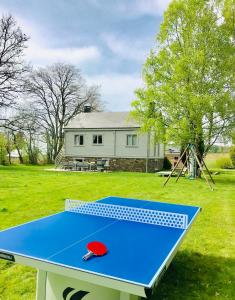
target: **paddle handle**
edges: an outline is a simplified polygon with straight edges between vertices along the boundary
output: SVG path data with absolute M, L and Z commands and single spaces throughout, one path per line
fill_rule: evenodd
M 91 251 L 90 251 L 85 255 L 83 256 L 83 260 L 87 260 L 95 254 Z

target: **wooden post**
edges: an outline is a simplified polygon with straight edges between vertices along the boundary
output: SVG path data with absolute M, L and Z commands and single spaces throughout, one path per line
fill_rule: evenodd
M 205 174 L 203 170 L 203 168 L 200 162 L 194 149 L 193 147 L 192 149 L 191 149 L 194 154 L 195 157 L 200 168 L 200 169 L 202 172 L 204 176 L 207 183 L 213 192 L 213 189 Z
M 205 162 L 203 158 L 201 158 L 204 165 L 210 177 L 210 178 L 214 185 L 215 185 L 214 179 L 213 178 L 210 173 L 209 169 L 207 167 Z
M 186 152 L 186 159 L 181 170 L 180 171 L 180 172 L 177 177 L 176 182 L 177 182 L 182 173 L 183 170 L 188 160 L 188 155 Z
M 164 184 L 162 185 L 165 186 L 171 177 L 171 176 L 179 164 L 182 159 L 182 158 L 187 150 L 189 146 L 188 144 L 187 146 L 180 157 L 176 164 L 167 178 Z

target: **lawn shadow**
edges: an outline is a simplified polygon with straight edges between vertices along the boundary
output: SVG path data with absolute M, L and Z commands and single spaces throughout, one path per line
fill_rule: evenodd
M 156 288 L 152 297 L 151 300 L 173 300 L 206 299 L 234 299 L 235 295 L 235 259 L 205 255 L 198 253 L 185 251 L 181 251 L 177 255 L 159 284 Z

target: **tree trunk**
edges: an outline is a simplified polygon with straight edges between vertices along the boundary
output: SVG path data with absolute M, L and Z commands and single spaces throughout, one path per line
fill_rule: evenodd
M 202 163 L 202 159 L 204 155 L 205 151 L 205 147 L 204 140 L 202 136 L 202 134 L 200 134 L 197 138 L 195 142 L 195 148 L 196 154 L 200 162 L 201 165 Z M 201 173 L 200 168 L 197 162 L 196 161 L 196 166 L 197 170 L 196 173 L 198 178 L 201 178 Z
M 46 136 L 47 152 L 47 162 L 48 164 L 52 164 L 53 162 L 53 149 L 52 142 L 50 136 L 51 135 L 47 132 L 46 131 Z
M 14 144 L 16 149 L 19 156 L 20 165 L 21 164 L 23 164 L 24 163 L 22 155 L 18 146 L 16 138 L 16 135 L 13 131 L 12 133 L 14 141 Z
M 12 152 L 8 151 L 8 158 L 9 164 L 12 164 L 11 157 L 11 153 Z
M 17 154 L 18 152 L 20 164 L 24 164 L 23 156 L 22 155 L 20 150 L 16 145 Z
M 34 143 L 33 138 L 33 134 L 34 134 L 33 132 L 29 132 L 29 139 L 28 150 L 29 162 L 30 164 L 34 164 L 34 165 L 38 163 L 37 152 L 37 150 Z

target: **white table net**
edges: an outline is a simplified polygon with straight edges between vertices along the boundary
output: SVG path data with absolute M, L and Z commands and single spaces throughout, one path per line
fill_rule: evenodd
M 130 221 L 148 224 L 155 225 L 170 227 L 175 228 L 186 229 L 188 225 L 188 216 L 184 214 L 162 211 L 140 208 L 124 206 L 111 204 L 107 204 L 99 202 L 86 202 L 78 200 L 73 200 L 67 199 L 65 205 L 65 211 L 90 215 L 112 218 L 120 220 Z

